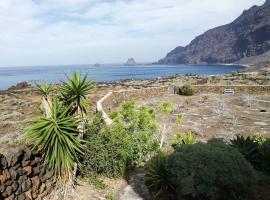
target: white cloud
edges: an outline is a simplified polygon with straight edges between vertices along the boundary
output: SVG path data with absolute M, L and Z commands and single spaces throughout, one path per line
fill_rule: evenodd
M 0 0 L 0 66 L 15 65 L 67 64 L 104 62 L 108 63 L 113 62 L 124 62 L 127 57 L 135 57 L 135 59 L 142 62 L 147 61 L 155 61 L 163 56 L 170 50 L 179 45 L 185 45 L 191 41 L 196 35 L 200 34 L 210 28 L 230 22 L 242 13 L 243 9 L 246 9 L 255 4 L 262 4 L 265 0 L 238 0 L 237 3 L 233 0 L 165 0 L 134 0 L 130 1 L 118 0 L 37 0 L 33 1 L 29 0 Z

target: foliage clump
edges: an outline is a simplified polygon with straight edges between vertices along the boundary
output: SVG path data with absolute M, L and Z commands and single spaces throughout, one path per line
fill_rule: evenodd
M 183 86 L 182 86 L 180 90 L 181 94 L 182 95 L 186 96 L 190 96 L 194 95 L 195 92 L 193 87 L 190 85 L 185 85 Z
M 165 196 L 169 199 L 189 200 L 202 199 L 206 200 L 245 199 L 253 195 L 256 184 L 256 180 L 254 171 L 252 167 L 236 149 L 218 140 L 214 140 L 204 144 L 201 143 L 181 145 L 177 146 L 176 150 L 166 158 L 161 158 L 157 157 L 152 159 L 149 165 L 153 167 L 146 167 L 146 183 L 150 191 L 154 193 L 154 195 L 160 197 Z M 163 164 L 159 164 L 160 160 L 162 160 Z
M 129 101 L 123 103 L 121 109 L 114 111 L 110 114 L 114 122 L 113 126 L 108 127 L 101 119 L 101 114 L 96 115 L 94 119 L 90 122 L 90 127 L 87 131 L 86 137 L 87 145 L 83 163 L 82 164 L 82 171 L 84 176 L 88 176 L 91 173 L 99 173 L 111 177 L 115 177 L 124 176 L 127 169 L 134 167 L 142 167 L 150 157 L 150 155 L 158 150 L 158 141 L 155 136 L 156 126 L 155 115 L 154 111 L 150 108 L 143 106 L 136 108 L 134 102 Z
M 179 132 L 181 133 L 177 133 L 175 137 L 172 141 L 171 143 L 173 147 L 175 147 L 180 144 L 194 144 L 196 142 L 196 138 L 194 134 L 190 131 L 186 133 Z

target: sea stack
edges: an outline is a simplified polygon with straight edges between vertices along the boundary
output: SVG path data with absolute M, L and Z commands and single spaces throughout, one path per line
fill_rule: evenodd
M 128 58 L 127 63 L 126 61 L 125 65 L 136 65 L 136 62 L 134 58 Z

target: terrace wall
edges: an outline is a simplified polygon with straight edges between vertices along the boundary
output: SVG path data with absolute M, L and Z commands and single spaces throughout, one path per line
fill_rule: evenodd
M 102 106 L 103 108 L 106 112 L 110 111 L 113 107 L 118 106 L 121 102 L 129 100 L 144 100 L 157 96 L 164 96 L 168 95 L 168 88 L 167 86 L 164 86 L 160 87 L 156 87 L 139 89 L 125 90 L 121 90 L 112 92 L 112 94 L 102 102 Z M 252 86 L 244 85 L 193 85 L 194 88 L 196 93 L 216 93 L 221 94 L 223 93 L 225 88 L 230 88 L 235 90 L 235 94 L 237 95 L 248 94 L 256 95 L 257 94 L 270 94 L 270 85 L 250 85 Z M 179 88 L 181 87 L 180 85 Z
M 103 101 L 102 106 L 106 112 L 107 110 L 108 112 L 112 108 L 118 105 L 122 102 L 129 100 L 136 100 L 140 99 L 142 100 L 146 100 L 149 98 L 157 96 L 166 96 L 168 93 L 168 88 L 167 86 L 164 86 L 160 87 L 156 87 L 139 89 L 125 90 L 113 91 L 111 95 L 106 99 Z
M 29 147 L 25 146 L 19 146 L 11 149 L 9 154 L 5 156 L 0 153 L 0 200 L 19 200 L 42 199 L 50 193 L 53 189 L 54 185 L 53 174 L 43 163 L 42 157 L 40 153 L 30 151 Z

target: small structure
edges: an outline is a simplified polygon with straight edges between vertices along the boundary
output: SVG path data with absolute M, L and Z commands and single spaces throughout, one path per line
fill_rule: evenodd
M 168 93 L 171 94 L 175 94 L 175 86 L 173 85 L 169 85 L 168 89 Z
M 235 90 L 231 88 L 225 88 L 224 90 L 224 94 L 235 94 Z

